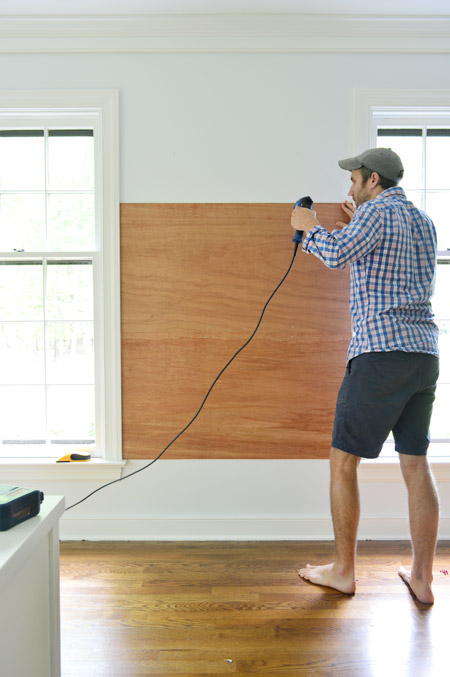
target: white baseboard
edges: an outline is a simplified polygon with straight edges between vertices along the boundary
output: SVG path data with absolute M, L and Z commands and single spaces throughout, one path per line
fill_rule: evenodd
M 60 521 L 60 536 L 63 541 L 71 540 L 164 541 L 252 541 L 265 540 L 270 541 L 293 540 L 333 540 L 331 518 L 185 518 L 155 519 L 143 517 L 111 518 L 100 518 L 93 516 L 78 517 L 66 516 Z M 409 534 L 407 518 L 361 518 L 358 540 L 409 540 Z M 450 540 L 450 518 L 441 519 L 439 536 L 441 540 Z

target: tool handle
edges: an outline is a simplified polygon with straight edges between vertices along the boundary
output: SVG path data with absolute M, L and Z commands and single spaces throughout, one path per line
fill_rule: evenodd
M 297 207 L 301 207 L 309 209 L 313 209 L 313 205 L 314 205 L 313 201 L 310 196 L 305 196 L 300 198 L 296 201 L 294 205 L 294 209 Z M 302 242 L 304 233 L 303 231 L 296 230 L 295 235 L 292 241 L 299 244 Z

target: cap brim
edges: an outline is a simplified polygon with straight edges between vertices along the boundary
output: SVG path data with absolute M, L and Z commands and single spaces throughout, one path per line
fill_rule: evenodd
M 358 169 L 362 167 L 361 161 L 356 157 L 351 157 L 353 158 L 349 158 L 339 161 L 338 164 L 340 168 L 351 171 Z

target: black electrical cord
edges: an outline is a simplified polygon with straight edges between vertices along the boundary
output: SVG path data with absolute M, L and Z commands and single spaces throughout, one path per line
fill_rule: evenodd
M 155 463 L 175 442 L 180 437 L 184 434 L 193 423 L 199 415 L 214 387 L 225 371 L 239 354 L 244 350 L 254 337 L 260 326 L 266 310 L 271 301 L 288 276 L 292 268 L 303 233 L 297 231 L 298 235 L 298 239 L 294 239 L 294 251 L 293 256 L 287 271 L 266 302 L 264 306 L 257 324 L 253 332 L 246 342 L 238 349 L 218 374 L 209 388 L 199 408 L 195 414 L 185 427 L 181 430 L 153 460 L 143 467 L 123 477 L 105 484 L 101 486 L 77 502 L 66 508 L 66 511 L 71 509 L 83 502 L 99 491 L 118 482 L 124 481 L 136 474 L 145 470 Z

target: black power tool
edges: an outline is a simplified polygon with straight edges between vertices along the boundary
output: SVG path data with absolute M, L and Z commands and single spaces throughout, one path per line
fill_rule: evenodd
M 0 485 L 0 531 L 6 531 L 25 520 L 35 516 L 40 512 L 40 505 L 44 499 L 44 495 L 41 491 L 22 488 L 15 486 Z
M 312 210 L 314 204 L 310 196 L 304 196 L 297 200 L 294 205 L 294 209 L 297 207 L 301 207 L 306 208 Z M 298 245 L 302 242 L 303 236 L 304 235 L 303 231 L 296 230 L 295 235 L 292 241 Z

